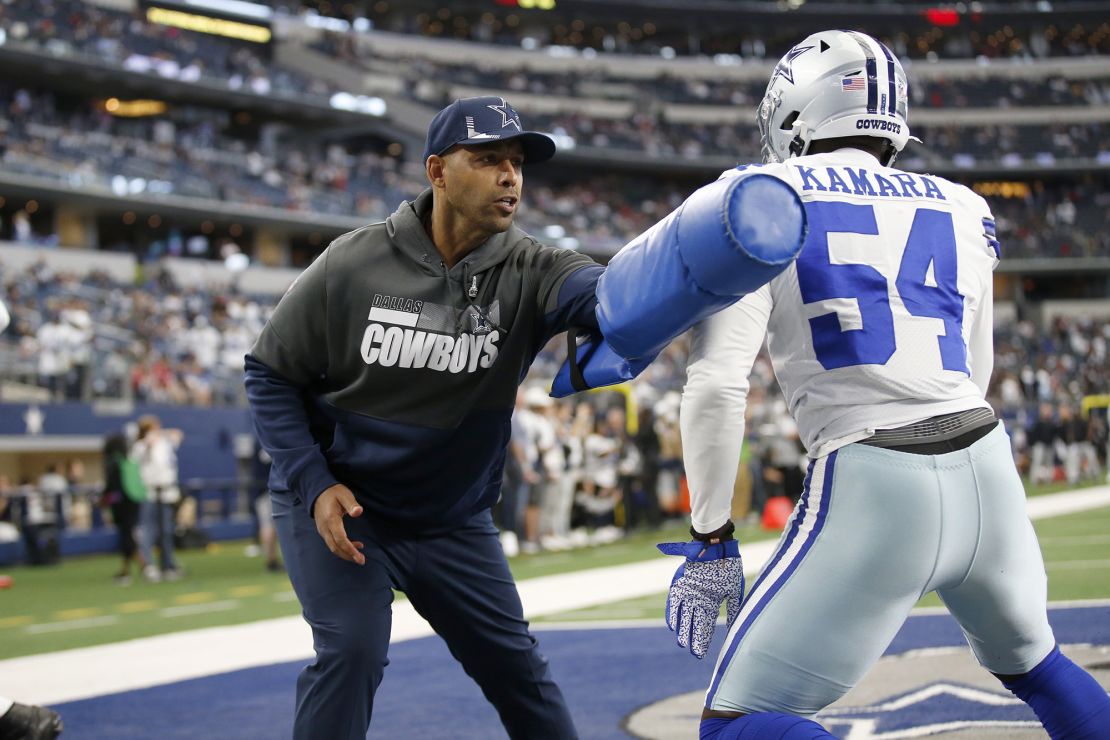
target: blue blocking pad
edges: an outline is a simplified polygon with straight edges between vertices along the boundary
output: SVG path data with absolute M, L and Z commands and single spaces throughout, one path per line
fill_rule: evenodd
M 720 181 L 697 191 L 686 201 L 680 226 L 678 247 L 695 283 L 705 291 L 724 296 L 739 296 L 752 292 L 768 282 L 797 257 L 804 242 L 806 223 L 805 209 L 794 190 L 782 180 L 769 175 L 754 174 L 746 177 Z M 722 206 L 718 182 L 726 185 Z
M 653 357 L 674 338 L 694 324 L 769 282 L 795 259 L 805 242 L 807 223 L 802 203 L 792 188 L 777 177 L 761 174 L 719 180 L 696 191 L 677 210 L 624 247 L 610 262 L 597 287 L 599 321 L 605 340 L 617 355 L 626 358 Z
M 585 383 L 588 388 L 597 388 L 617 384 L 633 379 L 654 359 L 654 355 L 633 360 L 628 360 L 616 354 L 602 338 L 593 335 L 577 347 L 576 356 Z M 581 390 L 574 387 L 569 362 L 564 361 L 554 380 L 550 394 L 553 398 L 563 398 Z

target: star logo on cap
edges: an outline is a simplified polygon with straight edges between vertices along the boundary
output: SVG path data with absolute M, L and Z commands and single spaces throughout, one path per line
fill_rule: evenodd
M 516 115 L 510 108 L 508 103 L 502 97 L 500 105 L 489 105 L 487 107 L 501 114 L 502 118 L 502 122 L 501 129 L 510 126 L 514 126 L 518 131 L 522 131 L 519 119 Z
M 782 76 L 786 81 L 793 85 L 794 81 L 792 67 L 792 63 L 796 58 L 814 47 L 811 45 L 807 46 L 797 46 L 790 50 L 787 54 L 776 66 L 772 78 L 772 84 L 777 76 Z

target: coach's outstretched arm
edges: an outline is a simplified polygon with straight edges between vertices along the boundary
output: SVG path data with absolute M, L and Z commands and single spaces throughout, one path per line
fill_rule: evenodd
M 806 239 L 806 216 L 795 190 L 778 178 L 749 169 L 733 171 L 695 192 L 675 211 L 624 247 L 609 263 L 597 286 L 599 326 L 604 339 L 594 336 L 572 355 L 578 366 L 569 360 L 557 377 L 552 394 L 557 396 L 633 378 L 673 339 L 694 324 L 769 282 L 795 259 Z

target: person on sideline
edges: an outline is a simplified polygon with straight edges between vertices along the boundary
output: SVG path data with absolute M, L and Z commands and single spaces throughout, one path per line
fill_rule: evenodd
M 521 200 L 525 169 L 553 157 L 553 140 L 525 129 L 515 109 L 501 97 L 457 99 L 437 114 L 428 128 L 424 159 L 430 187 L 387 219 L 338 237 L 290 287 L 246 358 L 246 388 L 258 438 L 273 460 L 269 481 L 275 519 L 286 567 L 315 638 L 316 658 L 298 677 L 294 738 L 365 738 L 387 659 L 394 588 L 405 593 L 492 703 L 511 738 L 576 738 L 568 707 L 529 628 L 489 510 L 498 499 L 517 388 L 543 344 L 572 325 L 597 327 L 595 285 L 603 269 L 584 255 L 543 245 L 512 224 Z

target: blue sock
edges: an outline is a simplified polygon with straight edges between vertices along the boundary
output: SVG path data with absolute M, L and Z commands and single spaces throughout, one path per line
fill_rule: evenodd
M 700 727 L 700 740 L 837 740 L 814 721 L 788 714 L 763 712 L 750 714 L 737 718 L 714 718 L 702 719 Z
M 1013 680 L 1003 680 L 1004 686 L 1031 707 L 1053 740 L 1110 740 L 1110 696 L 1093 677 L 1066 657 L 1056 648 L 1031 671 Z

